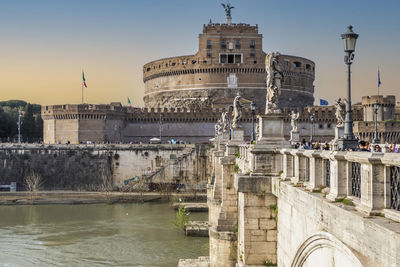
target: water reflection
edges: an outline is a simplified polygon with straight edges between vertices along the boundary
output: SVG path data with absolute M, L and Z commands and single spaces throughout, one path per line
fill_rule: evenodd
M 178 258 L 195 258 L 199 256 L 208 254 L 208 238 L 185 237 L 182 232 L 174 227 L 171 222 L 175 219 L 175 214 L 170 206 L 166 204 L 118 204 L 112 205 L 100 204 L 98 205 L 54 205 L 32 206 L 0 206 L 0 266 L 30 266 L 35 265 L 50 266 L 176 266 Z M 194 218 L 206 220 L 207 214 L 193 214 Z

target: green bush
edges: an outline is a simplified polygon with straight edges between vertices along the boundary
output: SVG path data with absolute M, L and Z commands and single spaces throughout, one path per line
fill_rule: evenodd
M 175 226 L 183 230 L 184 230 L 186 226 L 190 220 L 189 212 L 187 210 L 183 205 L 180 205 L 176 214 L 176 220 L 174 223 Z
M 239 167 L 236 163 L 234 166 L 234 172 L 237 173 L 238 173 L 239 169 Z

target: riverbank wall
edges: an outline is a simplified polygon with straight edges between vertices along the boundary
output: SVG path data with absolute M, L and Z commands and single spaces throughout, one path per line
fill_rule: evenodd
M 145 192 L 141 193 L 133 192 L 96 192 L 80 191 L 82 192 L 72 191 L 57 190 L 53 191 L 40 191 L 33 194 L 29 192 L 0 192 L 0 205 L 49 205 L 66 204 L 70 205 L 79 204 L 94 204 L 105 203 L 109 204 L 120 203 L 134 203 L 155 202 L 160 203 L 171 202 L 171 208 L 173 208 L 172 202 L 173 203 L 180 200 L 187 203 L 202 201 L 206 201 L 206 193 L 199 193 L 195 195 L 191 193 L 171 193 L 171 194 L 156 192 Z
M 111 185 L 111 190 L 117 190 L 123 187 L 127 182 L 142 178 L 146 178 L 148 182 L 157 183 L 168 183 L 183 184 L 187 187 L 201 188 L 203 184 L 207 184 L 207 164 L 206 145 L 187 145 L 142 144 L 138 145 L 4 145 L 0 146 L 0 184 L 9 184 L 16 181 L 19 188 L 24 188 L 25 183 L 24 179 L 33 172 L 41 176 L 41 190 L 98 190 L 106 184 Z

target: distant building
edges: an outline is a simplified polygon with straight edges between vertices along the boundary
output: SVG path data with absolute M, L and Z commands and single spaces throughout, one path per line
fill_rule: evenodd
M 400 143 L 400 121 L 396 120 L 396 101 L 395 96 L 391 95 L 387 96 L 379 95 L 375 95 L 373 96 L 366 96 L 362 97 L 363 116 L 363 120 L 354 122 L 354 132 L 357 138 L 367 141 L 372 142 L 374 138 L 375 128 L 375 110 L 374 106 L 376 102 L 378 103 L 377 116 L 377 128 L 378 138 L 380 139 L 380 143 Z

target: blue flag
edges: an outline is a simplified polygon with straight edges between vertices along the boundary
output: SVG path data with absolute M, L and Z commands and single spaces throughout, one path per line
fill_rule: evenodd
M 328 101 L 326 100 L 320 99 L 320 104 L 321 106 L 325 106 L 329 105 Z
M 380 71 L 378 68 L 378 88 L 379 88 L 381 84 L 380 75 Z

